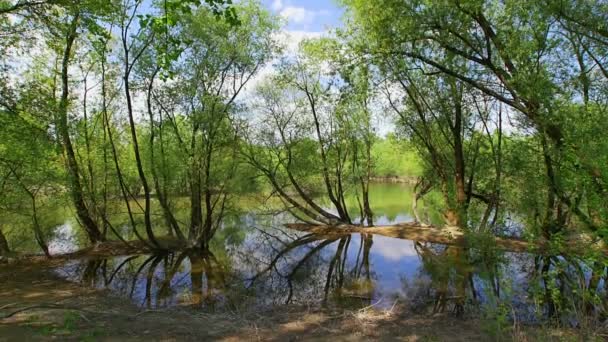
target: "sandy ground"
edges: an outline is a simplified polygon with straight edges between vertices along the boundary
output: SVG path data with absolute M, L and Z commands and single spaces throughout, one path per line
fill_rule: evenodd
M 567 341 L 580 340 L 573 333 L 565 334 L 558 331 L 534 328 L 509 327 L 498 336 L 480 320 L 459 318 L 446 314 L 430 316 L 409 315 L 396 308 L 391 311 L 377 311 L 372 308 L 352 311 L 316 310 L 295 306 L 279 307 L 267 312 L 254 312 L 207 314 L 187 307 L 153 311 L 143 311 L 126 300 L 114 296 L 108 291 L 92 289 L 61 279 L 50 271 L 53 264 L 61 261 L 21 262 L 0 266 L 0 341 L 174 341 L 367 341 L 371 340 L 394 341 L 533 341 L 542 340 Z

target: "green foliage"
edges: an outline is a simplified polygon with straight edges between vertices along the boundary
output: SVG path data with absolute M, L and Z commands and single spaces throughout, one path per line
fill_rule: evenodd
M 20 3 L 0 0 L 0 212 L 0 222 L 12 245 L 31 250 L 34 241 L 42 245 L 71 206 L 66 204 L 67 195 L 80 193 L 71 199 L 80 219 L 89 215 L 108 237 L 111 228 L 118 227 L 118 237 L 133 238 L 144 221 L 141 195 L 152 196 L 153 232 L 161 235 L 182 232 L 189 247 L 205 239 L 221 255 L 222 248 L 244 240 L 243 222 L 225 219 L 241 212 L 241 205 L 260 191 L 273 194 L 273 203 L 309 222 L 353 223 L 376 216 L 393 220 L 420 199 L 428 210 L 425 220 L 440 225 L 443 221 L 467 230 L 468 259 L 488 261 L 487 271 L 504 256 L 495 251 L 495 236 L 516 235 L 532 241 L 543 241 L 549 255 L 561 255 L 574 241 L 585 238 L 584 247 L 602 248 L 597 240 L 608 240 L 608 141 L 602 138 L 608 130 L 606 3 L 602 1 L 517 1 L 343 0 L 348 26 L 333 35 L 303 41 L 295 54 L 279 56 L 281 47 L 276 37 L 282 21 L 255 1 L 208 0 L 129 2 L 85 0 Z M 578 260 L 549 256 L 538 279 L 545 284 L 532 292 L 539 301 L 560 311 L 580 311 L 579 302 L 599 305 L 600 290 L 577 286 L 571 271 L 604 275 L 605 261 L 599 254 L 585 253 Z M 457 275 L 429 261 L 428 266 L 438 282 L 460 283 L 468 265 L 462 256 L 441 260 L 459 270 Z M 498 301 L 490 314 L 500 335 L 506 328 L 507 306 Z M 376 178 L 400 177 L 417 182 L 415 188 L 369 184 Z M 379 138 L 375 127 L 376 118 L 394 118 L 395 131 Z M 247 85 L 272 61 L 276 72 L 250 92 Z M 129 82 L 136 109 L 126 112 L 124 92 Z M 150 179 L 151 191 L 143 191 L 145 177 Z
M 401 140 L 391 133 L 387 137 L 379 139 L 374 145 L 372 152 L 374 160 L 374 177 L 400 177 L 411 178 L 420 176 L 423 174 L 421 161 L 410 143 L 405 140 Z

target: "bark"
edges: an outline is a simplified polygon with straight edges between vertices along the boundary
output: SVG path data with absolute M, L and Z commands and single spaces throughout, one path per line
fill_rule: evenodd
M 374 226 L 373 216 L 374 216 L 371 206 L 369 198 L 369 183 L 373 172 L 372 167 L 372 151 L 371 153 L 372 144 L 371 139 L 368 135 L 366 143 L 366 172 L 364 177 L 361 181 L 363 202 L 363 207 L 365 215 L 367 219 L 368 226 Z M 368 133 L 371 131 L 369 125 L 369 120 L 365 123 L 368 125 L 367 129 Z
M 199 171 L 196 167 L 192 167 L 193 179 L 191 179 L 190 194 L 191 209 L 190 218 L 190 224 L 189 239 L 191 244 L 196 243 L 197 236 L 199 232 L 202 228 L 203 220 L 202 207 L 201 184 Z
M 209 143 L 207 147 L 207 151 L 205 159 L 205 186 L 204 190 L 205 204 L 205 221 L 203 226 L 202 243 L 204 249 L 207 249 L 207 245 L 211 237 L 211 232 L 213 224 L 213 216 L 214 206 L 212 203 L 211 174 L 211 168 L 213 148 L 213 144 Z
M 374 226 L 373 213 L 369 199 L 369 177 L 366 181 L 362 181 L 361 184 L 362 189 L 363 205 L 364 216 L 366 217 L 368 227 L 369 226 Z
M 68 119 L 69 87 L 69 71 L 68 71 L 73 45 L 77 35 L 77 29 L 80 17 L 80 14 L 77 12 L 71 22 L 68 33 L 66 37 L 66 43 L 63 54 L 61 70 L 61 77 L 62 89 L 58 112 L 58 131 L 61 137 L 62 145 L 66 159 L 72 200 L 75 207 L 78 218 L 85 230 L 91 243 L 96 243 L 104 240 L 103 236 L 92 216 L 86 204 L 80 178 L 80 172 L 69 132 Z
M 153 178 L 156 194 L 162 209 L 163 213 L 168 229 L 168 233 L 171 237 L 174 232 L 181 241 L 186 241 L 172 212 L 164 192 L 160 185 L 159 178 L 154 164 L 155 158 L 154 149 L 155 133 L 154 120 L 151 99 L 152 101 L 152 94 L 154 79 L 160 69 L 158 67 L 154 72 L 149 81 L 147 95 L 146 99 L 147 103 L 147 107 L 150 123 L 150 152 L 151 170 Z
M 39 246 L 47 258 L 51 257 L 47 243 L 38 220 L 38 215 L 36 202 L 35 195 L 29 192 L 32 203 L 32 225 L 34 232 L 35 238 Z
M 134 118 L 130 84 L 130 74 L 133 67 L 139 58 L 148 47 L 152 39 L 148 39 L 135 56 L 131 59 L 130 54 L 131 48 L 128 43 L 128 37 L 130 25 L 138 7 L 140 5 L 138 1 L 133 10 L 132 14 L 127 23 L 123 23 L 121 30 L 122 45 L 124 54 L 123 65 L 123 75 L 124 89 L 127 106 L 127 111 L 129 122 L 130 133 L 133 146 L 133 151 L 135 156 L 137 172 L 143 188 L 145 200 L 144 219 L 146 234 L 153 246 L 160 248 L 160 246 L 154 235 L 151 222 L 151 203 L 150 188 L 143 168 Z
M 123 77 L 127 106 L 127 110 L 129 121 L 130 131 L 136 163 L 136 166 L 139 178 L 142 184 L 144 191 L 145 202 L 144 215 L 144 220 L 147 237 L 155 247 L 160 247 L 155 237 L 152 229 L 150 213 L 151 211 L 151 202 L 150 189 L 143 168 L 139 147 L 134 119 L 133 112 L 129 80 L 129 73 L 127 71 Z M 125 65 L 128 70 L 128 61 L 126 58 Z
M 341 221 L 351 224 L 351 221 L 345 208 L 343 208 L 341 203 L 335 196 L 331 183 L 329 175 L 329 167 L 323 140 L 320 128 L 320 124 L 316 109 L 316 104 L 314 96 L 307 87 L 304 88 L 313 116 L 317 139 L 319 144 L 322 163 L 323 178 L 324 180 L 328 196 L 331 201 L 338 212 Z
M 91 143 L 89 133 L 88 120 L 89 122 L 88 113 L 88 109 L 87 104 L 88 92 L 87 83 L 88 71 L 83 80 L 83 98 L 84 134 L 86 154 L 87 163 L 86 163 L 88 175 L 82 178 L 89 181 L 87 185 L 90 198 L 94 208 L 96 207 L 95 202 L 96 191 L 95 180 L 95 176 L 91 156 Z
M 104 127 L 104 139 L 107 137 L 109 143 L 118 180 L 119 180 L 119 187 L 127 209 L 131 225 L 137 238 L 145 242 L 137 230 L 136 227 L 129 201 L 126 188 L 118 160 L 118 156 L 114 142 L 113 135 L 111 129 L 107 104 L 106 74 L 105 63 L 106 54 L 105 47 L 103 48 L 101 62 L 101 75 L 102 97 L 102 112 Z M 102 218 L 104 221 L 105 227 L 109 227 L 116 237 L 128 246 L 130 244 L 119 234 L 109 222 L 106 216 L 107 202 L 107 181 L 104 185 L 104 205 L 102 214 Z M 106 167 L 107 159 L 107 154 L 104 146 L 104 168 Z M 107 178 L 107 172 L 105 176 Z
M 462 90 L 458 84 L 454 83 L 451 85 L 452 89 L 454 112 L 454 122 L 451 126 L 454 148 L 454 158 L 455 172 L 454 177 L 456 189 L 456 220 L 455 225 L 460 227 L 467 224 L 466 213 L 466 204 L 467 198 L 465 188 L 465 164 L 462 137 L 462 122 L 463 118 L 462 105 Z
M 0 225 L 0 256 L 4 256 L 10 254 L 11 250 L 10 251 L 9 245 L 7 239 L 2 230 L 2 228 Z
M 420 177 L 414 187 L 414 194 L 412 198 L 412 211 L 414 215 L 415 221 L 416 223 L 427 224 L 429 223 L 421 220 L 417 210 L 418 206 L 417 205 L 419 200 L 430 191 L 432 187 L 432 182 L 428 181 L 423 177 Z
M 190 168 L 190 226 L 188 238 L 190 244 L 193 245 L 197 243 L 196 239 L 202 227 L 203 219 L 202 209 L 201 182 L 201 176 L 200 172 L 202 164 L 195 151 L 196 147 L 196 135 L 199 129 L 199 124 L 195 122 L 192 128 L 192 133 L 190 145 L 190 158 L 192 161 Z
M 329 234 L 336 236 L 358 233 L 380 235 L 395 238 L 428 242 L 446 245 L 464 246 L 465 242 L 465 233 L 461 231 L 446 233 L 444 227 L 430 226 L 424 226 L 414 222 L 391 225 L 377 225 L 373 227 L 363 227 L 356 225 L 341 225 L 337 227 L 333 225 L 316 225 L 295 223 L 284 225 L 288 228 L 315 234 L 319 236 L 326 236 Z M 549 251 L 547 240 L 541 240 L 533 242 L 524 241 L 518 238 L 508 237 L 495 237 L 496 248 L 501 250 L 521 252 L 529 251 L 533 249 L 535 253 L 543 254 Z M 574 241 L 568 241 L 561 252 L 574 255 L 581 255 L 581 250 Z
M 107 236 L 108 224 L 106 221 L 107 214 L 108 200 L 108 164 L 109 166 L 107 151 L 107 129 L 106 125 L 105 120 L 102 119 L 103 139 L 103 177 L 102 200 L 102 205 L 100 209 L 99 215 L 101 216 L 103 224 L 102 233 L 104 238 Z M 106 111 L 105 94 L 104 92 L 103 105 L 102 103 L 103 109 L 101 110 Z

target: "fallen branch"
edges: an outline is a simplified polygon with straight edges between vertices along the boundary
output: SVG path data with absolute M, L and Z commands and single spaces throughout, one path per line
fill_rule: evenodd
M 412 222 L 391 225 L 383 225 L 367 227 L 356 225 L 315 225 L 300 223 L 286 224 L 286 228 L 312 233 L 325 238 L 336 238 L 355 233 L 380 235 L 395 238 L 421 242 L 428 242 L 446 245 L 462 246 L 467 247 L 465 231 L 455 226 L 446 226 L 442 227 L 421 225 L 420 223 Z M 590 238 L 586 239 L 579 236 L 570 236 L 561 247 L 551 246 L 549 242 L 543 239 L 539 239 L 535 241 L 527 241 L 512 237 L 493 237 L 496 249 L 522 253 L 534 253 L 544 255 L 566 254 L 571 255 L 582 255 L 590 251 L 596 251 L 608 256 L 608 249 L 601 242 Z
M 63 310 L 76 311 L 89 314 L 96 315 L 106 315 L 121 316 L 133 319 L 138 317 L 141 315 L 149 313 L 165 313 L 170 310 L 165 309 L 157 310 L 145 310 L 138 312 L 134 314 L 124 314 L 116 312 L 99 311 L 95 311 L 84 309 L 74 306 L 63 305 L 53 304 L 40 304 L 38 305 L 34 305 L 21 308 L 11 312 L 3 316 L 0 316 L 0 321 L 7 319 L 17 314 L 27 311 L 37 309 Z M 15 303 L 0 307 L 0 310 L 16 305 Z M 90 319 L 83 317 L 87 322 Z
M 0 316 L 0 320 L 4 320 L 9 318 L 17 314 L 27 311 L 37 309 L 65 310 L 73 311 L 77 311 L 92 314 L 118 315 L 114 312 L 100 312 L 87 310 L 72 306 L 68 306 L 49 304 L 41 304 L 39 305 L 34 305 L 18 309 L 7 314 L 1 317 Z
M 422 225 L 418 223 L 413 222 L 411 223 L 406 223 L 368 227 L 353 225 L 314 225 L 298 223 L 290 224 L 286 224 L 287 228 L 323 235 L 333 236 L 332 237 L 356 233 L 381 235 L 389 237 L 416 241 L 436 243 L 447 245 L 465 245 L 465 236 L 464 232 L 456 227 L 449 226 L 441 228 L 433 226 Z M 504 250 L 520 252 L 530 252 L 533 248 L 544 246 L 541 243 L 533 244 L 526 241 L 514 238 L 507 238 L 495 237 L 497 247 Z

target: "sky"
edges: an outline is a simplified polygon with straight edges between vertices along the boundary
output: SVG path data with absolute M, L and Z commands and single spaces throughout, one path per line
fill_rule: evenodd
M 289 31 L 308 32 L 321 32 L 331 28 L 339 27 L 341 23 L 341 18 L 343 11 L 334 1 L 330 0 L 264 0 L 263 5 L 270 9 L 270 10 L 284 18 L 287 22 L 285 30 Z
M 342 27 L 342 18 L 344 14 L 344 10 L 338 5 L 336 0 L 262 0 L 262 4 L 273 13 L 282 17 L 286 22 L 278 39 L 285 44 L 287 54 L 295 53 L 301 40 L 308 38 L 315 38 L 327 34 L 330 30 Z M 374 120 L 373 124 L 378 135 L 383 136 L 395 129 L 389 116 L 377 116 Z M 274 64 L 270 63 L 263 68 L 250 82 L 246 88 L 246 92 L 252 91 L 267 77 L 275 72 Z
M 279 42 L 285 49 L 283 53 L 287 55 L 296 53 L 300 42 L 304 39 L 311 38 L 316 38 L 329 33 L 331 29 L 339 28 L 342 24 L 341 19 L 343 11 L 333 0 L 262 0 L 262 5 L 274 14 L 283 18 L 284 24 L 279 33 L 277 38 Z M 275 72 L 275 65 L 278 60 L 278 58 L 264 66 L 248 83 L 244 90 L 243 98 L 248 98 L 258 85 Z

